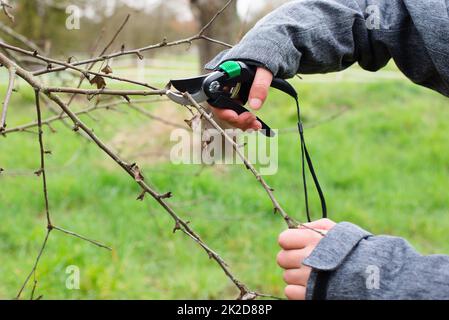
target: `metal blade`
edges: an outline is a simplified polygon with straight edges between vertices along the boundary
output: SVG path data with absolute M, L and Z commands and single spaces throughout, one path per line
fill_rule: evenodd
M 176 103 L 180 104 L 181 105 L 191 105 L 193 104 L 180 93 L 176 93 L 169 90 L 168 90 L 166 94 L 168 98 L 169 98 Z M 197 103 L 201 103 L 206 101 L 209 99 L 202 89 L 201 90 L 191 94 L 193 100 L 197 102 Z
M 173 80 L 170 81 L 174 88 L 180 92 L 187 92 L 191 94 L 194 94 L 202 89 L 203 84 L 204 80 L 208 77 L 208 75 L 204 75 L 204 76 L 192 78 Z

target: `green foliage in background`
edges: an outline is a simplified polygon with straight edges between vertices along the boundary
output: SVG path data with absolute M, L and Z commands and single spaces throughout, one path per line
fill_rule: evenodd
M 308 83 L 297 80 L 294 85 L 299 89 L 306 125 L 317 124 L 335 114 L 341 115 L 306 131 L 308 143 L 327 197 L 330 216 L 334 221 L 351 221 L 373 232 L 405 237 L 423 253 L 449 253 L 447 234 L 449 227 L 449 200 L 447 196 L 449 185 L 449 111 L 447 98 L 402 80 L 386 80 L 370 82 L 334 82 Z M 55 224 L 109 244 L 115 249 L 112 253 L 54 231 L 39 268 L 37 294 L 44 298 L 97 299 L 235 298 L 238 293 L 216 264 L 192 241 L 181 233 L 172 234 L 173 223 L 159 206 L 148 197 L 144 202 L 135 201 L 140 191 L 133 181 L 92 144 L 87 143 L 61 124 L 56 124 L 57 134 L 46 129 L 45 144 L 53 153 L 47 160 L 51 210 Z M 189 220 L 205 241 L 228 261 L 236 275 L 253 289 L 281 296 L 283 289 L 282 272 L 276 265 L 277 235 L 286 228 L 281 218 L 274 215 L 271 205 L 263 190 L 242 165 L 223 168 L 208 167 L 199 174 L 200 166 L 180 166 L 160 162 L 143 166 L 147 180 L 161 192 L 172 191 L 174 196 L 170 201 L 184 219 Z M 37 135 L 24 133 L 0 138 L 0 166 L 6 170 L 0 177 L 0 298 L 13 298 L 30 269 L 45 234 L 45 222 L 40 179 L 31 173 L 39 166 Z M 294 133 L 282 133 L 279 139 L 279 173 L 267 178 L 285 209 L 297 219 L 305 219 L 300 177 L 298 136 Z M 109 141 L 120 132 L 128 132 L 134 128 L 151 128 L 147 120 L 134 114 L 107 112 L 96 114 L 100 122 L 84 117 L 97 134 Z M 275 128 L 290 128 L 295 126 L 295 110 L 293 100 L 274 91 L 260 115 Z M 35 116 L 31 92 L 21 88 L 11 104 L 9 127 L 32 120 Z M 79 266 L 81 273 L 81 291 L 65 289 L 66 269 L 69 265 Z M 319 201 L 314 197 L 312 204 L 314 217 L 319 218 Z M 148 130 L 146 139 L 151 140 L 154 132 Z M 150 110 L 157 112 L 161 106 L 155 105 Z M 162 149 L 168 152 L 170 144 Z

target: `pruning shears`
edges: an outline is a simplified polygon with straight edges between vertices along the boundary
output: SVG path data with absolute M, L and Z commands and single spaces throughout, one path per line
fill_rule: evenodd
M 243 62 L 231 61 L 227 61 L 222 64 L 212 73 L 198 77 L 185 79 L 171 80 L 171 85 L 179 92 L 173 92 L 168 89 L 167 96 L 173 101 L 182 105 L 191 105 L 191 102 L 183 96 L 182 92 L 188 92 L 197 103 L 201 103 L 206 102 L 216 108 L 233 110 L 239 115 L 245 112 L 250 112 L 243 106 L 247 103 L 250 90 L 254 80 L 256 72 L 256 66 L 250 66 Z M 295 89 L 284 79 L 274 78 L 272 82 L 271 87 L 275 88 L 297 99 L 298 95 Z M 274 137 L 275 133 L 266 123 L 259 118 L 256 119 L 262 124 L 262 133 L 269 137 Z

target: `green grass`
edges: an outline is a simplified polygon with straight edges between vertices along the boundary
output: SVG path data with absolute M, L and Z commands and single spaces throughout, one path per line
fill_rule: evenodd
M 351 221 L 373 232 L 405 237 L 423 253 L 449 253 L 446 233 L 449 227 L 447 190 L 449 186 L 449 119 L 448 99 L 402 80 L 388 80 L 383 82 L 361 83 L 294 83 L 299 90 L 306 124 L 314 124 L 346 109 L 338 118 L 306 130 L 307 141 L 327 197 L 330 217 L 337 221 Z M 148 197 L 144 202 L 135 201 L 140 191 L 128 176 L 92 144 L 87 143 L 61 124 L 56 124 L 57 134 L 45 129 L 46 146 L 54 153 L 47 160 L 51 210 L 55 224 L 111 245 L 115 249 L 112 253 L 57 232 L 53 233 L 38 269 L 37 295 L 43 294 L 44 298 L 97 299 L 236 298 L 236 290 L 217 265 L 192 241 L 181 233 L 172 234 L 173 224 L 165 212 Z M 197 176 L 200 166 L 180 166 L 158 162 L 144 165 L 146 179 L 161 192 L 172 191 L 175 197 L 169 200 L 183 218 L 190 221 L 206 242 L 228 261 L 236 275 L 253 289 L 277 295 L 283 292 L 282 271 L 276 266 L 277 236 L 285 227 L 281 218 L 273 214 L 271 205 L 263 190 L 243 166 L 230 166 L 223 170 L 208 168 Z M 37 135 L 24 133 L 0 138 L 0 166 L 6 170 L 0 177 L 0 298 L 13 298 L 30 269 L 45 234 L 45 220 L 40 179 L 32 174 L 39 165 Z M 279 139 L 279 172 L 266 178 L 286 210 L 297 219 L 305 218 L 299 171 L 299 145 L 296 133 L 283 133 Z M 100 122 L 84 117 L 99 136 L 110 142 L 118 132 L 127 132 L 148 126 L 148 121 L 134 113 L 124 114 L 104 111 L 96 114 Z M 292 100 L 274 91 L 260 115 L 275 128 L 295 127 L 295 108 Z M 32 103 L 33 93 L 21 87 L 10 108 L 9 127 L 34 120 L 35 112 Z M 70 264 L 79 266 L 81 273 L 81 291 L 65 289 L 66 269 Z M 314 193 L 312 204 L 314 217 L 319 219 L 319 205 Z M 147 139 L 151 140 L 154 133 L 149 129 Z M 170 145 L 162 148 L 168 152 Z

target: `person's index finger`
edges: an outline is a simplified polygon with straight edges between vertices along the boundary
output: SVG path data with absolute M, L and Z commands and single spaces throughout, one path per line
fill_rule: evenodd
M 215 115 L 216 116 L 222 120 L 231 123 L 235 123 L 238 121 L 239 117 L 239 116 L 235 111 L 231 109 L 226 109 L 214 108 L 212 109 Z
M 268 95 L 268 91 L 270 87 L 273 80 L 273 75 L 269 70 L 262 68 L 258 68 L 250 91 L 249 98 L 249 103 L 250 107 L 257 110 L 261 108 Z

